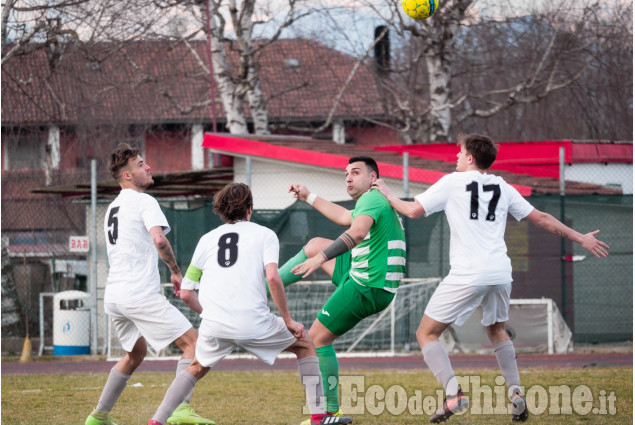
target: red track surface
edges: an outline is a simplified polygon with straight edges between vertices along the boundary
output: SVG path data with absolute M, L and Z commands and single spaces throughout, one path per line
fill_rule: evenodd
M 535 368 L 571 368 L 604 367 L 633 366 L 633 353 L 593 353 L 589 354 L 569 354 L 559 355 L 537 354 L 518 354 L 518 365 L 520 369 Z M 62 358 L 48 361 L 35 360 L 27 363 L 11 362 L 5 361 L 0 364 L 1 374 L 6 375 L 89 373 L 108 373 L 115 363 L 111 361 Z M 399 357 L 339 358 L 340 366 L 345 375 L 346 370 L 373 369 L 427 369 L 421 356 Z M 258 360 L 246 359 L 227 359 L 220 362 L 213 370 L 225 371 L 260 370 L 297 370 L 296 360 L 288 358 L 278 359 L 272 367 Z M 453 355 L 451 359 L 453 368 L 457 370 L 482 369 L 499 369 L 494 355 Z M 147 372 L 174 372 L 176 365 L 176 360 L 146 361 L 139 367 L 138 371 Z

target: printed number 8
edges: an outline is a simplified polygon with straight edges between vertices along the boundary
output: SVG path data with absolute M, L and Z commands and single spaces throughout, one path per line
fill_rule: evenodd
M 218 255 L 217 253 L 218 264 L 222 267 L 230 267 L 236 263 L 238 255 L 238 248 L 237 244 L 239 239 L 239 234 L 231 232 L 223 235 L 219 238 L 218 245 Z

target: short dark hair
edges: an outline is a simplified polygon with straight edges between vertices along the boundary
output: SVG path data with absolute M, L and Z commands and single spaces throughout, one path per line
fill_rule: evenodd
M 468 135 L 460 134 L 459 133 L 457 145 L 464 146 L 467 153 L 474 157 L 476 166 L 481 170 L 485 170 L 489 169 L 496 159 L 498 150 L 498 148 L 489 137 L 473 133 Z
M 245 183 L 228 183 L 225 187 L 215 194 L 213 201 L 213 211 L 220 216 L 223 221 L 227 223 L 234 223 L 241 220 L 246 220 L 248 216 L 248 210 L 253 208 L 253 197 L 250 189 Z
M 121 179 L 121 170 L 128 165 L 130 158 L 136 158 L 139 154 L 139 149 L 135 147 L 131 147 L 128 143 L 120 143 L 116 148 L 110 155 L 108 163 L 108 168 L 110 171 L 113 178 L 118 181 Z
M 368 168 L 376 173 L 377 178 L 379 178 L 379 171 L 377 163 L 374 159 L 366 156 L 357 156 L 355 157 L 351 157 L 348 162 L 348 164 L 351 164 L 355 162 L 364 162 Z

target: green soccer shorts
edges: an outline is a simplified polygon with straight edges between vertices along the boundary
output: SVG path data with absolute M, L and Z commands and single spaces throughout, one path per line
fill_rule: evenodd
M 317 315 L 317 319 L 334 334 L 340 336 L 346 333 L 366 317 L 384 310 L 392 301 L 395 294 L 382 289 L 363 286 L 355 282 L 349 275 L 351 260 L 351 253 L 349 251 L 337 257 L 332 282 L 337 288 Z

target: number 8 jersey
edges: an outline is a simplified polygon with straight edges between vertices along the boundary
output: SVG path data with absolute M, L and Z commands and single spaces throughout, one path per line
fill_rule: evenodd
M 512 282 L 512 269 L 504 238 L 507 216 L 508 212 L 519 221 L 531 213 L 533 206 L 521 196 L 519 192 L 500 177 L 477 171 L 454 172 L 443 177 L 425 192 L 415 197 L 425 210 L 426 216 L 444 209 L 450 228 L 450 273 L 443 281 L 447 283 L 482 285 L 506 284 Z
M 109 206 L 105 218 L 104 226 L 109 266 L 109 270 L 103 302 L 131 305 L 147 298 L 148 295 L 160 293 L 160 277 L 158 269 L 158 253 L 149 231 L 152 227 L 161 226 L 165 235 L 170 231 L 170 227 L 156 199 L 149 195 L 130 189 L 123 189 Z
M 270 264 L 278 264 L 279 250 L 279 242 L 275 232 L 265 227 L 248 221 L 240 221 L 233 224 L 224 224 L 204 235 L 197 244 L 191 263 L 182 282 L 182 289 L 199 289 L 199 300 L 203 310 L 201 316 L 206 322 L 206 328 L 215 336 L 221 338 L 246 339 L 258 337 L 275 325 L 276 316 L 271 313 L 267 303 L 265 283 L 265 265 Z

